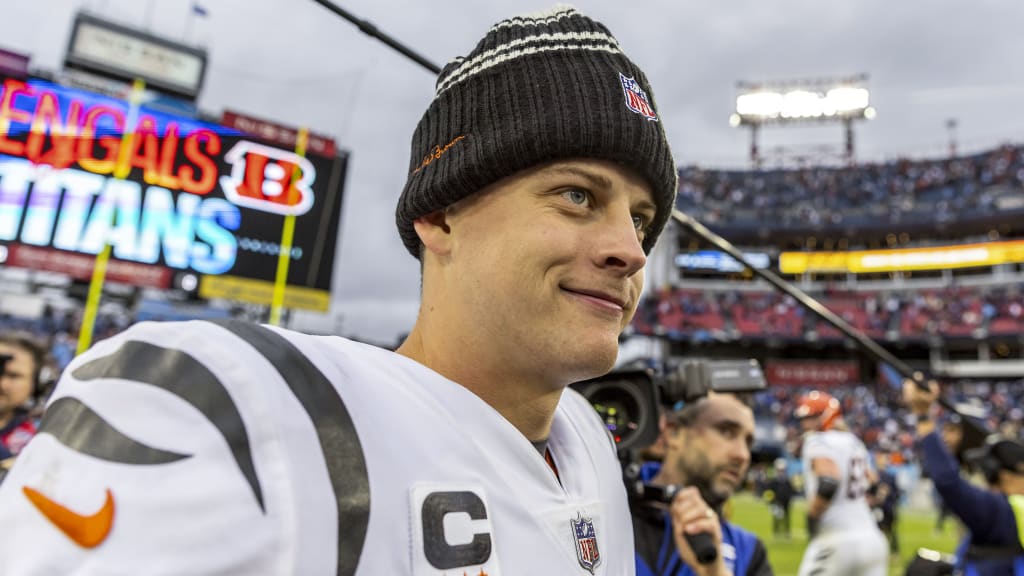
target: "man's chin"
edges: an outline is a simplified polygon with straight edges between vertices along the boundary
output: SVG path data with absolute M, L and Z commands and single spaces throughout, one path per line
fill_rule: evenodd
M 722 501 L 728 500 L 733 495 L 737 488 L 737 487 L 725 481 L 715 483 L 712 490 L 714 497 Z
M 614 369 L 618 353 L 617 342 L 612 345 L 608 344 L 588 346 L 575 351 L 568 351 L 564 358 L 571 367 L 576 381 L 602 376 Z

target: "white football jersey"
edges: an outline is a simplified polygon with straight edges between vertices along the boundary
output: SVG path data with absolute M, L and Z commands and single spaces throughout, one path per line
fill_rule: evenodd
M 877 530 L 877 525 L 866 500 L 865 495 L 870 485 L 870 480 L 868 472 L 870 463 L 868 452 L 862 441 L 853 434 L 845 431 L 833 430 L 809 434 L 803 443 L 802 454 L 807 499 L 813 498 L 818 488 L 818 479 L 812 471 L 811 461 L 816 458 L 825 458 L 834 462 L 840 470 L 839 488 L 822 518 L 820 524 L 821 532 L 846 531 Z
M 96 345 L 66 368 L 40 430 L 0 486 L 0 525 L 10 527 L 0 542 L 0 574 L 180 575 L 184 574 L 394 576 L 634 575 L 633 538 L 625 491 L 611 438 L 590 405 L 574 391 L 566 390 L 555 414 L 548 446 L 561 478 L 557 477 L 532 444 L 492 407 L 465 388 L 402 355 L 340 338 L 313 336 L 237 322 L 143 323 Z

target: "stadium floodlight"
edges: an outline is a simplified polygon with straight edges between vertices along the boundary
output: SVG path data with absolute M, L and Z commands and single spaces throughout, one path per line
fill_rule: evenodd
M 777 117 L 781 114 L 785 100 L 784 95 L 776 92 L 754 92 L 740 95 L 737 99 L 736 106 L 736 112 L 741 119 L 745 117 L 759 117 L 764 118 Z
M 734 125 L 747 125 L 811 120 L 816 121 L 840 120 L 845 121 L 874 117 L 874 109 L 870 107 L 870 94 L 865 85 L 868 76 L 862 75 L 850 78 L 790 81 L 754 84 L 742 82 L 738 84 L 739 93 L 736 98 L 735 114 L 730 123 Z
M 868 108 L 869 102 L 869 93 L 867 89 L 863 88 L 852 88 L 843 87 L 830 90 L 826 95 L 824 100 L 826 104 L 825 113 L 827 115 L 855 112 L 862 112 Z
M 833 122 L 842 124 L 845 131 L 845 158 L 851 165 L 854 160 L 854 142 L 853 121 L 875 118 L 875 109 L 870 106 L 870 93 L 866 86 L 868 75 L 862 74 L 843 78 L 782 81 L 761 83 L 739 82 L 734 111 L 728 120 L 732 127 L 748 127 L 751 131 L 750 158 L 755 167 L 761 166 L 761 158 L 757 141 L 760 128 L 765 125 L 781 125 L 813 122 L 822 123 Z

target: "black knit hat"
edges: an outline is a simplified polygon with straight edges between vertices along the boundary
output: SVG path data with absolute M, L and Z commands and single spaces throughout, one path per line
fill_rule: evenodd
M 595 158 L 613 161 L 633 168 L 651 184 L 657 213 L 642 246 L 649 253 L 669 217 L 677 190 L 677 172 L 645 73 L 625 56 L 614 36 L 601 24 L 566 6 L 559 6 L 548 12 L 511 18 L 495 24 L 469 55 L 452 60 L 438 76 L 436 95 L 413 134 L 408 179 L 396 209 L 397 226 L 406 248 L 419 258 L 420 241 L 413 227 L 413 220 L 442 209 L 520 170 L 555 160 L 573 158 Z

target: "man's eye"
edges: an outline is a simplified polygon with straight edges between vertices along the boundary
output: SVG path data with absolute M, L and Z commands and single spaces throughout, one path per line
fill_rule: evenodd
M 577 189 L 570 189 L 562 193 L 564 197 L 568 199 L 572 203 L 578 205 L 583 205 L 587 203 L 589 199 L 589 194 L 585 190 Z
M 649 220 L 646 216 L 638 215 L 633 217 L 633 223 L 636 230 L 641 232 L 645 232 L 649 224 Z

